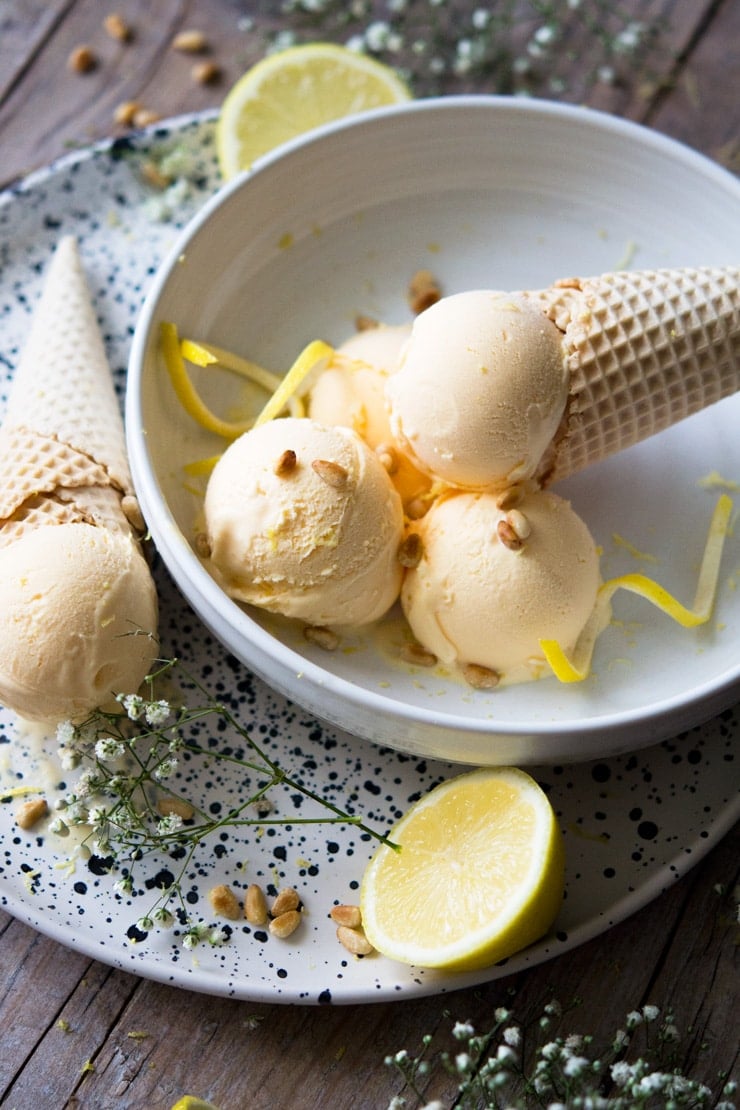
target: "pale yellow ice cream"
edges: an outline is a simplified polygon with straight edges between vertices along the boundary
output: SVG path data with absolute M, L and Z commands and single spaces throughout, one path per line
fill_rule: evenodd
M 111 706 L 114 694 L 135 692 L 158 652 L 154 637 L 140 632 L 157 628 L 157 599 L 150 572 L 133 537 L 81 522 L 29 530 L 14 542 L 0 549 L 0 701 L 29 720 L 56 721 L 81 718 L 98 706 Z
M 388 377 L 397 369 L 400 352 L 411 331 L 411 325 L 380 326 L 357 332 L 337 348 L 331 360 L 317 380 L 311 391 L 308 414 L 312 418 L 327 425 L 342 425 L 353 428 L 373 448 L 390 440 L 390 429 L 385 399 L 385 384 Z
M 416 318 L 397 373 L 388 379 L 386 387 L 394 436 L 422 469 L 448 483 L 468 489 L 502 488 L 532 476 L 553 438 L 565 410 L 569 381 L 559 330 L 538 307 L 517 294 L 478 290 L 445 297 Z
M 439 499 L 416 527 L 423 548 L 419 566 L 407 572 L 401 595 L 403 609 L 416 640 L 448 665 L 474 665 L 494 671 L 505 684 L 539 677 L 547 667 L 538 640 L 555 639 L 570 653 L 593 611 L 600 581 L 598 552 L 587 527 L 565 500 L 549 492 L 536 491 L 527 495 L 515 508 L 499 509 L 492 493 L 457 492 Z
M 403 535 L 403 515 L 400 499 L 380 461 L 354 430 L 342 427 L 328 427 L 310 419 L 289 418 L 270 421 L 244 434 L 227 449 L 210 476 L 205 499 L 206 538 L 210 553 L 210 565 L 223 588 L 232 598 L 317 625 L 357 626 L 379 619 L 398 597 L 403 572 L 397 554 Z
M 346 426 L 354 429 L 372 449 L 379 450 L 405 506 L 425 494 L 430 484 L 429 477 L 420 472 L 394 440 L 391 429 L 385 391 L 387 380 L 397 369 L 401 352 L 411 333 L 411 324 L 399 325 L 381 325 L 358 332 L 338 347 L 331 361 L 316 381 L 311 391 L 308 412 L 309 416 L 324 424 Z

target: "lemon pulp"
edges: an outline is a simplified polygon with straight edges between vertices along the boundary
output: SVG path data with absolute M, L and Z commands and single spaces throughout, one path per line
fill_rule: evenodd
M 363 927 L 372 945 L 386 956 L 414 965 L 459 970 L 486 967 L 539 939 L 553 922 L 562 899 L 564 880 L 564 855 L 561 835 L 551 806 L 538 784 L 526 773 L 513 768 L 490 768 L 467 773 L 441 784 L 412 807 L 388 836 L 398 849 L 384 845 L 377 850 L 363 876 L 361 899 Z
M 295 137 L 334 120 L 410 99 L 410 90 L 390 67 L 342 46 L 329 43 L 308 43 L 269 55 L 255 65 L 237 81 L 223 102 L 216 129 L 217 152 L 222 176 L 227 179 L 250 167 L 256 159 Z

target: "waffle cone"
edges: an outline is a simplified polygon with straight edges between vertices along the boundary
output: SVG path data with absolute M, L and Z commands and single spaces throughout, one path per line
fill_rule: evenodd
M 127 494 L 132 492 L 122 419 L 108 363 L 75 240 L 68 236 L 60 241 L 48 269 L 41 298 L 33 314 L 30 332 L 17 367 L 3 424 L 3 429 L 18 429 L 52 440 L 88 459 L 106 472 L 108 482 Z
M 564 280 L 546 290 L 529 293 L 563 333 L 563 344 L 570 375 L 569 397 L 562 423 L 537 475 L 543 484 L 550 484 L 668 428 L 679 421 L 740 390 L 740 270 L 736 267 L 617 272 L 593 278 Z
M 123 422 L 74 239 L 62 239 L 50 265 L 42 295 L 31 322 L 31 330 L 17 368 L 0 437 L 0 546 L 5 546 L 37 527 L 80 522 L 103 526 L 114 532 L 129 532 L 135 504 L 125 448 Z

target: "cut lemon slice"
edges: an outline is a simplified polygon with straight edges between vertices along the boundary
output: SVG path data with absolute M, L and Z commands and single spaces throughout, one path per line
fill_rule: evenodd
M 225 180 L 250 167 L 257 158 L 295 137 L 334 120 L 411 99 L 410 91 L 392 69 L 368 57 L 341 46 L 327 43 L 310 43 L 268 55 L 241 77 L 226 96 L 219 115 L 216 134 L 218 160 Z
M 371 944 L 384 955 L 407 964 L 451 970 L 468 970 L 486 967 L 529 945 L 549 930 L 561 903 L 564 885 L 564 855 L 561 835 L 551 806 L 541 788 L 527 773 L 513 768 L 487 768 L 465 774 L 441 784 L 414 805 L 389 834 L 390 845 L 381 846 L 370 861 L 361 884 L 362 925 Z
M 187 1095 L 179 1099 L 170 1110 L 218 1110 L 213 1104 L 195 1096 Z

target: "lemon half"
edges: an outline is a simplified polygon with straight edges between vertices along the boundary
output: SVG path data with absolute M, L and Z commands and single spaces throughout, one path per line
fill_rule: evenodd
M 179 1099 L 170 1110 L 218 1110 L 213 1104 L 195 1096 L 187 1095 Z
M 560 908 L 564 886 L 564 855 L 562 839 L 551 805 L 539 785 L 525 772 L 512 768 L 488 768 L 467 773 L 441 784 L 415 804 L 388 835 L 401 851 L 381 845 L 366 868 L 361 887 L 362 926 L 373 947 L 390 958 L 421 967 L 468 970 L 489 966 L 534 942 L 548 930 Z
M 238 80 L 223 102 L 216 129 L 217 154 L 222 175 L 226 180 L 250 167 L 256 159 L 289 140 L 331 121 L 411 99 L 410 90 L 390 67 L 342 46 L 328 43 L 311 43 L 290 48 L 265 57 Z

